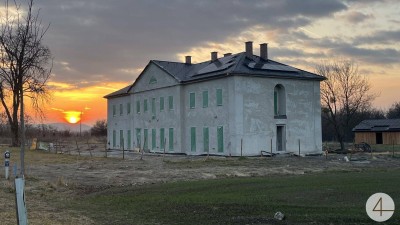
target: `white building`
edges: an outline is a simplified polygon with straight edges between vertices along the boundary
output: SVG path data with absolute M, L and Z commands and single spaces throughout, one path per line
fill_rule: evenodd
M 226 54 L 219 59 L 216 52 L 212 52 L 210 61 L 195 64 L 191 64 L 191 57 L 187 55 L 185 63 L 151 60 L 133 84 L 106 96 L 108 106 L 108 142 L 111 149 L 126 149 L 143 148 L 152 152 L 182 153 L 190 155 L 212 154 L 221 155 L 260 155 L 260 151 L 275 152 L 298 152 L 300 145 L 301 153 L 321 151 L 322 147 L 321 138 L 320 83 L 324 78 L 318 75 L 270 60 L 267 53 L 267 44 L 260 44 L 260 56 L 253 55 L 252 42 L 246 42 L 246 51 L 238 54 Z

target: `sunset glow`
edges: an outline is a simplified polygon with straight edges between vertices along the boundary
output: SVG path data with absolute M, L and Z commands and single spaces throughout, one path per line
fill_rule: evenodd
M 64 112 L 65 116 L 65 120 L 69 123 L 74 124 L 80 121 L 81 119 L 81 112 L 73 111 L 68 111 Z

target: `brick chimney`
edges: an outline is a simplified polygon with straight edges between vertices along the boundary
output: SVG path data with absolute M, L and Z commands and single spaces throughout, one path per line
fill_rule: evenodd
M 249 41 L 245 42 L 245 48 L 246 56 L 251 57 L 253 54 L 253 45 L 252 47 L 253 42 L 252 41 Z
M 260 44 L 260 58 L 262 58 L 262 59 L 267 61 L 268 59 L 268 43 L 262 43 L 264 44 Z
M 217 60 L 218 57 L 218 53 L 216 52 L 211 52 L 211 61 L 213 61 Z
M 191 64 L 191 56 L 185 56 L 185 63 L 187 64 Z

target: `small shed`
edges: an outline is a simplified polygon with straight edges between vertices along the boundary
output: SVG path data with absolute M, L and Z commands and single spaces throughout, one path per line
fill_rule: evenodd
M 355 133 L 355 143 L 365 142 L 369 144 L 396 144 L 396 145 L 400 144 L 400 119 L 378 119 L 374 120 L 365 120 L 360 123 L 351 130 Z

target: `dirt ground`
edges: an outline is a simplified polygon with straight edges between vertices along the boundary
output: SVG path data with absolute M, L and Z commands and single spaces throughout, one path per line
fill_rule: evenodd
M 29 213 L 30 224 L 93 224 L 92 220 L 71 210 L 66 217 L 64 207 L 53 204 L 48 204 L 56 198 L 66 198 L 79 196 L 117 186 L 132 186 L 164 182 L 171 182 L 185 180 L 214 179 L 228 177 L 260 177 L 275 175 L 300 175 L 308 173 L 318 173 L 332 171 L 359 171 L 371 169 L 391 170 L 400 168 L 400 157 L 391 157 L 390 153 L 379 153 L 370 154 L 358 153 L 351 156 L 347 155 L 351 160 L 347 162 L 344 155 L 330 154 L 327 159 L 323 156 L 298 157 L 290 155 L 270 157 L 235 157 L 159 155 L 146 153 L 141 160 L 141 154 L 127 151 L 123 160 L 121 151 L 111 151 L 107 153 L 108 158 L 104 157 L 105 153 L 100 148 L 91 152 L 85 151 L 81 152 L 79 157 L 78 152 L 59 154 L 37 151 L 28 151 L 26 158 L 26 187 L 27 205 Z M 15 205 L 12 181 L 5 181 L 3 168 L 0 172 L 1 189 L 0 196 L 0 208 L 5 210 L 0 210 L 0 218 L 7 218 L 2 220 L 1 224 L 15 224 Z M 12 154 L 11 166 L 18 163 L 18 153 L 16 149 Z M 11 169 L 12 177 L 15 172 Z

